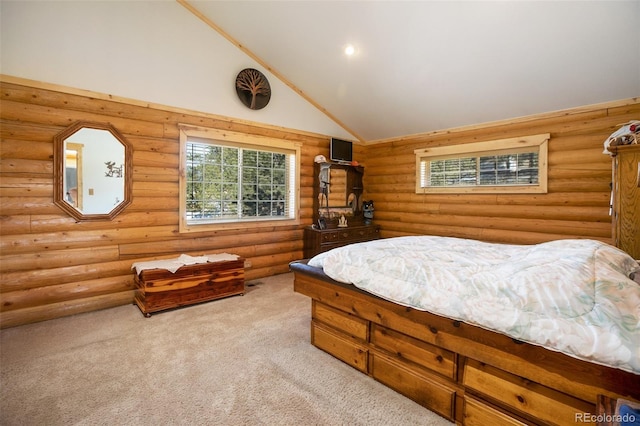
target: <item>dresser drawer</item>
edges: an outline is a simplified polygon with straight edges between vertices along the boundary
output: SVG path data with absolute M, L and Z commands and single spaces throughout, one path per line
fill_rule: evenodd
M 541 385 L 473 360 L 467 360 L 464 367 L 464 385 L 507 407 L 511 410 L 527 415 L 553 425 L 574 425 L 576 421 L 576 413 L 595 413 L 595 406 L 584 401 L 572 397 Z
M 360 318 L 313 300 L 312 315 L 312 319 L 322 322 L 351 336 L 364 341 L 368 341 L 369 329 L 369 322 Z
M 376 351 L 372 350 L 370 354 L 370 374 L 377 380 L 431 410 L 450 420 L 454 421 L 456 389 L 447 385 L 443 378 L 439 380 L 433 376 L 428 375 L 421 371 L 412 369 L 392 358 Z
M 350 241 L 364 241 L 377 238 L 378 232 L 378 228 L 374 227 L 356 227 L 352 228 L 340 228 L 333 230 L 322 232 L 321 241 L 323 244 Z
M 335 228 L 322 229 L 307 227 L 304 230 L 304 254 L 305 258 L 310 258 L 320 253 L 339 247 L 354 243 L 374 240 L 380 238 L 380 227 L 376 225 L 370 224 L 368 225 L 355 225 L 344 228 Z
M 378 325 L 372 323 L 371 330 L 371 342 L 376 346 L 389 352 L 402 359 L 412 362 L 450 378 L 455 380 L 456 364 L 456 355 L 449 351 L 440 348 Z
M 368 348 L 342 336 L 334 330 L 323 324 L 313 320 L 311 327 L 311 343 L 321 349 L 364 373 L 368 373 Z

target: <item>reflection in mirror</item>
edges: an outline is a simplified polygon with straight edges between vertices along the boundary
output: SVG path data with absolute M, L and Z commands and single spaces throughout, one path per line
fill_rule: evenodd
M 54 138 L 55 146 L 54 158 L 56 174 L 54 202 L 78 220 L 110 220 L 130 203 L 131 185 L 131 148 L 124 138 L 110 125 L 97 123 L 79 122 L 66 129 Z
M 67 142 L 65 150 L 65 169 L 64 182 L 65 200 L 74 207 L 81 211 L 83 210 L 82 195 L 82 186 L 83 182 L 82 175 L 82 168 L 83 164 L 82 151 L 83 145 L 75 143 Z
M 348 205 L 347 182 L 347 169 L 331 167 L 331 164 L 327 163 L 323 163 L 320 167 L 321 167 L 319 178 L 320 183 L 319 206 L 326 208 L 344 207 Z
M 347 175 L 345 169 L 338 169 L 332 168 L 330 171 L 330 182 L 328 199 L 329 207 L 343 207 L 347 205 Z
M 357 217 L 361 211 L 362 197 L 362 179 L 363 171 L 362 167 L 331 163 L 320 163 L 315 166 L 318 173 L 318 180 L 319 186 L 316 192 L 318 200 L 314 200 L 314 205 L 317 209 L 317 218 L 323 218 L 332 220 L 340 218 L 341 216 L 350 217 Z

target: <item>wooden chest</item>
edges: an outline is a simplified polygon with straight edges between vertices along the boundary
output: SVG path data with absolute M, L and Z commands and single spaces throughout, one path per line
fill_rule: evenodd
M 149 317 L 154 312 L 185 306 L 235 295 L 244 295 L 244 259 L 238 258 L 237 260 L 203 263 L 182 266 L 174 273 L 164 269 L 145 269 L 135 276 L 136 287 L 135 296 L 135 302 L 145 316 Z

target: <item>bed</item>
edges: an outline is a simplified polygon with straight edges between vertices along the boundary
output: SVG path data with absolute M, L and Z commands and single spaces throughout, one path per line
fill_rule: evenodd
M 312 298 L 311 343 L 319 348 L 448 419 L 464 425 L 511 424 L 572 424 L 598 421 L 599 401 L 640 401 L 640 284 L 633 279 L 640 277 L 640 265 L 623 251 L 595 240 L 562 240 L 533 245 L 509 245 L 446 237 L 415 236 L 384 239 L 341 247 L 289 265 L 294 274 L 294 290 Z

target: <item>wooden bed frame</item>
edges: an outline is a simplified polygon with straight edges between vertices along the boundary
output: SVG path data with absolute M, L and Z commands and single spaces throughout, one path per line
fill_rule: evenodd
M 321 269 L 308 266 L 304 260 L 289 264 L 294 276 L 294 290 L 312 298 L 311 340 L 312 344 L 444 417 L 461 425 L 560 425 L 595 422 L 598 411 L 598 401 L 603 398 L 640 400 L 640 375 L 584 361 L 538 346 L 517 341 L 505 335 L 429 313 L 402 306 L 385 300 L 351 286 L 332 280 Z

